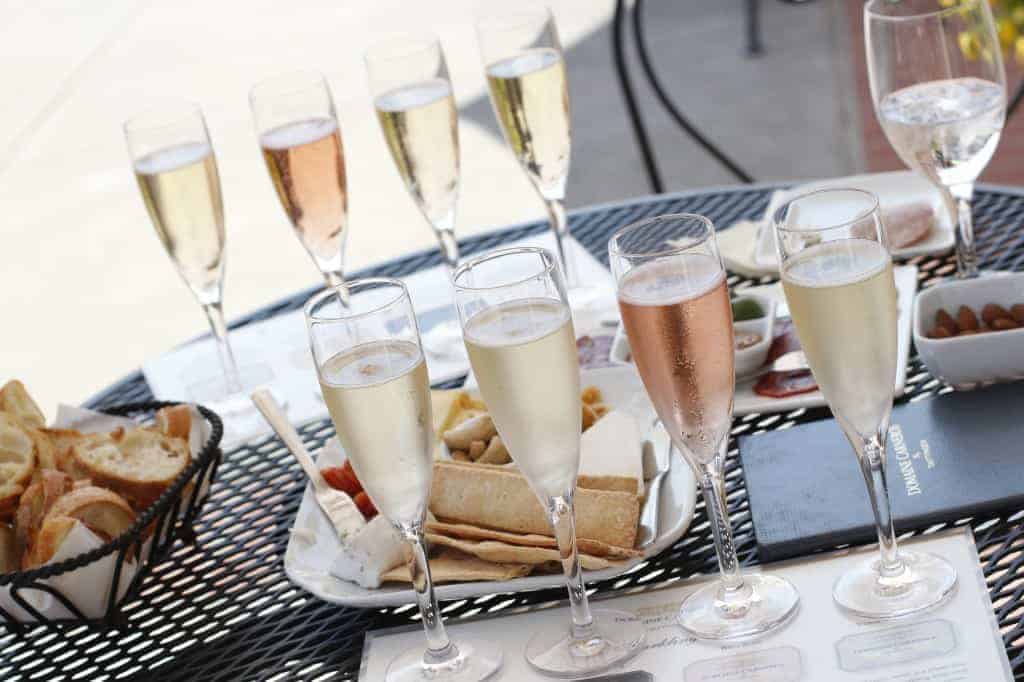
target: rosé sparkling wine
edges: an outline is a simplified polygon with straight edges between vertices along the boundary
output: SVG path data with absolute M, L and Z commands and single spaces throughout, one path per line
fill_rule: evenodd
M 636 365 L 658 414 L 676 440 L 676 444 L 691 463 L 699 465 L 709 462 L 718 454 L 719 446 L 730 427 L 734 386 L 733 329 L 730 303 L 725 276 L 716 258 L 702 254 L 682 254 L 669 258 L 652 261 L 625 273 L 619 286 L 619 305 Z
M 433 433 L 428 375 L 422 354 L 416 344 L 406 341 L 388 340 L 369 342 L 340 353 L 326 361 L 321 368 L 319 378 L 324 399 L 341 442 L 359 479 L 376 507 L 393 523 L 412 525 L 420 522 L 425 512 L 432 476 L 433 459 L 432 454 Z
M 341 269 L 341 246 L 347 219 L 347 200 L 346 177 L 341 138 L 335 121 L 327 117 L 292 122 L 265 132 L 260 138 L 264 159 L 279 198 L 301 241 L 320 267 L 335 271 Z

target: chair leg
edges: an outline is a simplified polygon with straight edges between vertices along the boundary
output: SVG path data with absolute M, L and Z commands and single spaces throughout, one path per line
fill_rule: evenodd
M 747 37 L 747 56 L 752 58 L 759 56 L 763 53 L 763 46 L 761 37 L 760 16 L 760 4 L 759 0 L 745 0 L 745 6 Z

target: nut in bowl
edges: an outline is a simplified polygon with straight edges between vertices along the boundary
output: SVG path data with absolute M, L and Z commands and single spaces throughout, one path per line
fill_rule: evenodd
M 921 358 L 932 374 L 957 388 L 972 388 L 980 385 L 1024 378 L 1024 274 L 1010 274 L 967 280 L 947 282 L 921 292 L 916 299 L 913 331 L 915 345 Z

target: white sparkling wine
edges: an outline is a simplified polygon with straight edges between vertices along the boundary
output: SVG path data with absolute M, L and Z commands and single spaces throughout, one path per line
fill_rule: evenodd
M 182 277 L 202 304 L 218 302 L 221 297 L 221 287 L 225 238 L 223 205 L 217 165 L 209 144 L 196 142 L 168 147 L 139 158 L 134 165 L 135 174 L 147 209 L 159 237 Z
M 879 120 L 893 147 L 907 165 L 948 186 L 974 181 L 989 162 L 997 146 L 1004 123 L 1006 102 L 1004 88 L 998 83 L 976 78 L 960 78 L 925 82 L 895 91 L 884 96 L 878 104 Z
M 454 224 L 454 213 L 458 190 L 459 164 L 459 146 L 457 128 L 457 113 L 450 85 L 445 79 L 434 79 L 392 90 L 376 98 L 375 107 L 387 143 L 401 177 L 427 219 L 435 226 L 444 229 L 451 229 Z
M 558 51 L 550 48 L 538 48 L 525 51 L 513 57 L 496 62 L 487 67 L 487 76 L 492 102 L 507 141 L 519 161 L 545 198 L 552 199 L 562 198 L 569 171 L 571 129 L 568 91 L 564 61 Z
M 568 308 L 559 301 L 548 299 L 525 299 L 505 303 L 478 313 L 465 324 L 464 337 L 470 361 L 484 399 L 498 431 L 515 462 L 541 499 L 564 495 L 574 488 L 579 466 L 581 407 L 578 359 L 573 328 Z
M 784 290 L 800 341 L 815 378 L 834 414 L 849 435 L 863 438 L 873 436 L 891 409 L 897 362 L 897 296 L 890 256 L 880 244 L 871 240 L 849 239 L 829 242 L 810 247 L 785 264 L 782 276 Z
M 433 432 L 428 375 L 422 353 L 416 344 L 407 341 L 387 340 L 362 344 L 329 359 L 321 365 L 319 378 L 323 396 L 343 447 L 367 493 L 379 511 L 394 523 L 409 525 L 420 523 L 424 517 L 431 483 L 433 462 L 432 450 Z

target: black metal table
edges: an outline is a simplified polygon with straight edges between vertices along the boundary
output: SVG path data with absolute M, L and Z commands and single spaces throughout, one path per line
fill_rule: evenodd
M 365 630 L 414 621 L 414 606 L 391 609 L 355 610 L 323 603 L 290 584 L 283 571 L 282 558 L 305 483 L 304 475 L 278 439 L 269 437 L 227 451 L 207 505 L 197 522 L 195 544 L 178 543 L 168 560 L 157 566 L 137 597 L 126 605 L 129 626 L 109 629 L 78 627 L 56 632 L 42 626 L 22 634 L 0 633 L 0 680 L 72 680 L 138 679 L 226 681 L 251 680 L 355 680 Z M 641 218 L 671 212 L 702 212 L 720 226 L 763 214 L 774 185 L 758 185 L 657 196 L 580 210 L 570 216 L 573 235 L 601 261 L 607 263 L 605 243 L 612 230 Z M 1024 512 L 1014 515 L 960 520 L 973 526 L 996 612 L 1017 680 L 1024 680 Z M 989 186 L 980 188 L 975 206 L 978 249 L 983 268 L 1024 270 L 1024 191 Z M 688 533 L 669 549 L 627 576 L 595 585 L 603 591 L 638 585 L 653 585 L 716 570 L 710 529 L 701 503 Z M 552 602 L 563 598 L 561 589 L 528 593 L 494 595 L 444 604 L 444 615 L 450 620 Z M 733 456 L 728 473 L 728 495 L 741 560 L 747 565 L 758 561 L 748 510 L 742 470 Z M 748 415 L 734 421 L 733 437 L 828 417 L 826 408 L 768 415 Z M 95 407 L 152 398 L 140 373 L 134 373 L 101 393 L 88 404 Z M 484 250 L 546 229 L 545 223 L 530 223 L 464 241 L 464 254 Z M 403 276 L 440 263 L 436 251 L 424 251 L 357 274 Z M 949 389 L 929 375 L 915 356 L 911 358 L 904 401 L 923 398 Z M 953 260 L 949 257 L 915 259 L 922 287 L 955 270 Z M 302 292 L 237 321 L 238 326 L 300 307 L 310 292 Z M 334 431 L 326 418 L 303 427 L 301 436 L 313 448 L 319 447 Z M 729 281 L 734 290 L 762 282 L 731 276 Z

